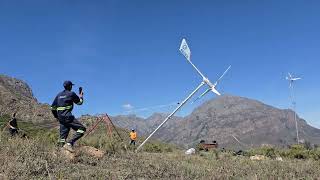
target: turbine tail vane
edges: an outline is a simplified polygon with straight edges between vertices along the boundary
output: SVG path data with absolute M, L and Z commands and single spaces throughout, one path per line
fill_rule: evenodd
M 191 61 L 191 51 L 185 39 L 182 40 L 179 50 L 180 50 L 180 51 L 185 57 L 188 61 Z

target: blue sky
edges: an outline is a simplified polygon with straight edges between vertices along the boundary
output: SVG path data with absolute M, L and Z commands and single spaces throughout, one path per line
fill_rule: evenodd
M 62 88 L 62 82 L 67 79 L 84 88 L 86 104 L 75 109 L 77 115 L 107 112 L 113 115 L 120 114 L 124 111 L 123 105 L 128 104 L 137 108 L 169 103 L 181 100 L 198 85 L 201 80 L 178 50 L 182 37 L 187 38 L 192 54 L 193 62 L 213 81 L 231 64 L 232 68 L 218 88 L 221 92 L 256 99 L 280 108 L 289 108 L 288 85 L 285 79 L 286 73 L 291 72 L 304 78 L 296 84 L 297 113 L 311 124 L 320 128 L 319 70 L 320 15 L 319 10 L 320 2 L 315 0 L 302 1 L 298 0 L 276 0 L 260 1 L 256 0 L 198 1 L 177 1 L 169 0 L 155 1 L 145 0 L 125 1 L 119 0 L 115 1 L 47 0 L 1 0 L 0 5 L 0 73 L 22 79 L 29 83 L 35 95 L 40 102 L 51 103 L 54 97 Z M 185 115 L 191 112 L 194 107 L 215 96 L 211 94 L 193 106 L 189 104 L 178 114 Z

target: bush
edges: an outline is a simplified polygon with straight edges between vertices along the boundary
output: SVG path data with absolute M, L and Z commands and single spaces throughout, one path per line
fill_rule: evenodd
M 309 152 L 310 159 L 311 158 L 315 160 L 320 160 L 320 149 L 318 148 L 316 149 L 314 149 Z
M 264 146 L 262 147 L 249 150 L 247 154 L 248 156 L 261 155 L 271 158 L 276 158 L 279 154 L 278 149 L 277 151 L 274 147 L 268 146 Z
M 122 141 L 115 137 L 109 137 L 108 135 L 104 134 L 93 134 L 91 135 L 81 139 L 79 143 L 79 144 L 83 145 L 90 146 L 106 151 L 108 154 L 112 154 L 121 153 L 124 151 L 126 151 L 126 147 L 124 143 Z
M 173 152 L 172 146 L 171 148 L 170 145 L 166 144 L 164 144 L 157 142 L 153 142 L 145 144 L 145 145 L 143 149 L 145 152 L 154 153 L 172 152 Z
M 161 153 L 162 151 L 161 147 L 157 144 L 149 143 L 145 145 L 144 150 L 144 151 L 154 153 Z
M 288 149 L 290 150 L 286 150 L 281 154 L 284 156 L 290 158 L 301 159 L 305 159 L 309 158 L 309 151 L 306 149 L 305 149 L 304 145 L 296 144 L 297 145 L 293 145 Z

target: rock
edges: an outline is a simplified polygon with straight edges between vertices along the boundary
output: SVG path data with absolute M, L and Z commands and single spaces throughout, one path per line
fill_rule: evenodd
M 276 160 L 279 161 L 283 161 L 283 158 L 281 157 L 277 157 Z
M 105 152 L 96 148 L 88 146 L 82 146 L 78 148 L 78 151 L 84 154 L 86 154 L 90 156 L 92 156 L 99 159 L 103 157 L 105 154 Z
M 193 148 L 189 149 L 185 152 L 186 155 L 190 155 L 195 154 L 196 150 Z
M 5 175 L 4 174 L 0 174 L 0 180 L 5 179 L 7 179 Z
M 61 149 L 61 153 L 67 160 L 71 161 L 75 160 L 76 156 L 76 154 L 64 149 Z
M 266 157 L 262 155 L 254 155 L 256 156 L 252 156 L 251 155 L 250 160 L 254 161 L 257 160 L 258 161 L 267 160 L 267 157 Z

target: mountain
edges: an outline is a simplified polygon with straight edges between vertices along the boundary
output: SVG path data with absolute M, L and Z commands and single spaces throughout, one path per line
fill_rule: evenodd
M 154 138 L 156 138 L 166 142 L 173 143 L 186 147 L 191 147 L 203 140 L 209 142 L 216 140 L 220 145 L 220 147 L 231 148 L 248 148 L 252 146 L 259 146 L 265 144 L 280 146 L 286 146 L 296 142 L 296 135 L 295 122 L 293 116 L 293 111 L 286 109 L 280 109 L 270 106 L 258 101 L 242 97 L 227 95 L 208 101 L 197 108 L 189 115 L 183 118 L 179 117 L 175 117 L 167 122 L 168 123 L 156 133 Z M 314 144 L 320 144 L 320 130 L 308 125 L 306 121 L 297 117 L 300 135 L 301 140 L 310 142 Z M 155 114 L 145 120 L 143 129 L 140 129 L 141 133 L 147 135 L 153 130 L 163 121 L 166 116 L 165 114 Z M 132 125 L 137 122 L 128 116 L 122 116 L 116 120 L 124 119 Z M 144 121 L 139 119 L 139 125 Z M 120 126 L 123 125 L 116 123 Z
M 132 129 L 132 128 L 136 129 L 139 134 L 147 135 L 153 131 L 158 125 L 162 123 L 162 121 L 166 118 L 167 114 L 159 113 L 154 113 L 153 115 L 145 119 L 137 116 L 135 115 L 124 115 L 116 116 L 112 117 L 112 120 L 116 126 L 128 129 Z M 175 125 L 177 121 L 178 122 L 184 118 L 178 117 L 173 117 L 172 119 L 165 124 L 163 129 L 161 131 L 166 133 L 170 133 L 172 131 L 171 130 L 170 126 Z
M 32 91 L 28 84 L 21 80 L 3 75 L 0 75 L 0 109 L 1 115 L 10 115 L 16 112 L 19 119 L 26 120 L 39 123 L 49 122 L 53 122 L 55 121 L 51 113 L 49 105 L 39 103 L 33 95 Z
M 296 134 L 294 116 L 293 111 L 286 109 L 280 109 L 270 106 L 258 101 L 242 97 L 228 95 L 216 98 L 206 102 L 197 108 L 189 115 L 185 117 L 172 117 L 153 137 L 165 142 L 172 143 L 185 147 L 193 147 L 201 140 L 205 140 L 208 142 L 215 140 L 220 144 L 220 147 L 231 148 L 248 148 L 252 146 L 259 146 L 263 144 L 268 144 L 280 146 L 284 146 L 295 143 Z M 40 104 L 33 95 L 31 88 L 24 82 L 20 80 L 6 76 L 0 74 L 0 116 L 9 115 L 16 111 L 19 119 L 39 124 L 43 123 L 46 128 L 50 128 L 54 127 L 58 124 L 51 114 L 49 104 Z M 114 124 L 119 127 L 128 129 L 135 128 L 142 135 L 149 135 L 165 118 L 168 114 L 156 113 L 146 119 L 133 115 L 125 115 L 112 117 Z M 307 141 L 313 144 L 320 144 L 320 130 L 311 126 L 304 120 L 297 117 L 300 135 L 300 139 Z M 88 126 L 92 125 L 96 119 L 92 116 L 82 116 L 83 122 Z

